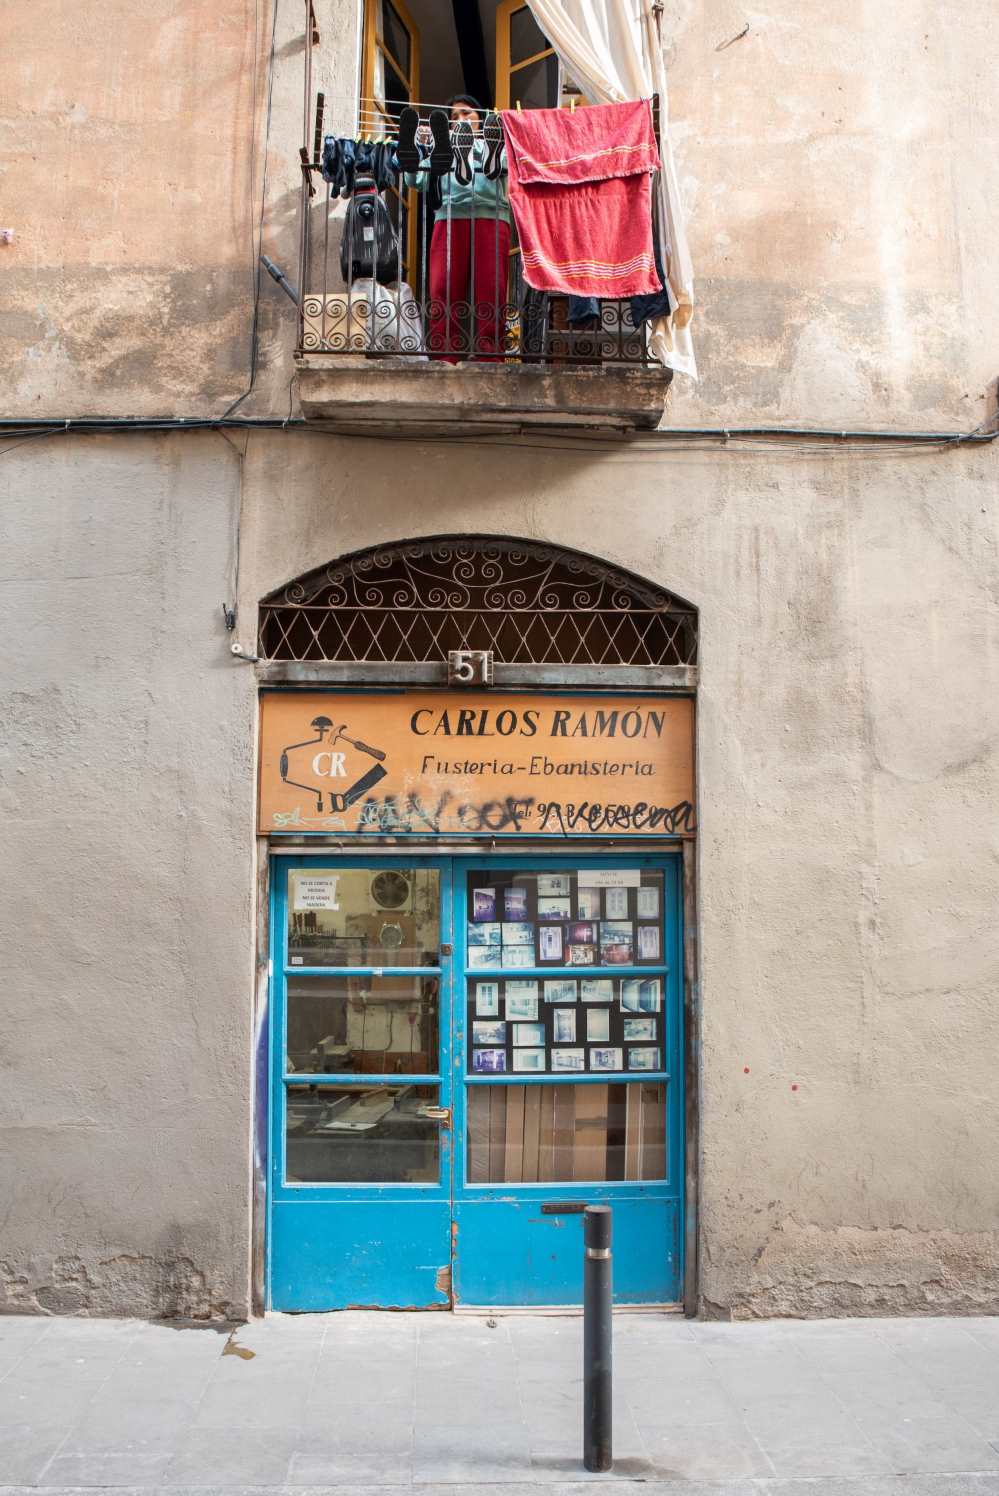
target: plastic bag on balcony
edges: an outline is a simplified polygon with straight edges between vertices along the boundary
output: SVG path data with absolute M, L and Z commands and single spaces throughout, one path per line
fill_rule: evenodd
M 423 325 L 419 306 L 410 287 L 404 283 L 385 287 L 369 276 L 354 280 L 350 290 L 325 296 L 307 295 L 303 300 L 304 323 L 303 350 L 311 351 L 362 353 L 404 353 L 425 362 Z

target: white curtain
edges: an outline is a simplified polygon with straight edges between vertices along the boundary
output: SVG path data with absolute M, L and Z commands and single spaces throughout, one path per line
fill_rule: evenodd
M 651 328 L 651 349 L 666 366 L 695 378 L 697 373 L 689 325 L 693 309 L 693 279 L 669 135 L 666 73 L 651 0 L 527 0 L 539 26 L 554 47 L 567 73 L 592 101 L 602 103 L 660 96 L 660 157 L 658 210 L 663 232 L 666 274 L 675 305 L 671 317 L 656 319 Z

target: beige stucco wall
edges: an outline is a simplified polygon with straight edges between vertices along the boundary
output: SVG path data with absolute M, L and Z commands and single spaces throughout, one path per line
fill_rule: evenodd
M 5 644 L 1 696 L 0 802 L 4 824 L 4 895 L 0 903 L 0 1201 L 0 1310 L 234 1316 L 248 1309 L 253 887 L 254 682 L 228 655 L 219 605 L 230 587 L 239 472 L 221 437 L 90 439 L 28 444 L 0 461 L 0 621 Z
M 798 446 L 598 453 L 531 442 L 452 446 L 267 433 L 208 434 L 36 440 L 1 458 L 5 746 L 0 773 L 12 889 L 1 910 L 0 1306 L 57 1312 L 245 1313 L 249 1300 L 253 907 L 253 669 L 230 656 L 218 606 L 234 592 L 234 538 L 241 515 L 239 638 L 252 649 L 255 600 L 295 574 L 357 547 L 428 533 L 471 531 L 532 537 L 592 551 L 674 589 L 700 607 L 701 1289 L 708 1311 L 743 1314 L 999 1308 L 996 1152 L 997 645 L 996 454 L 991 450 L 816 452 Z M 790 6 L 752 17 L 749 35 L 718 52 L 747 19 L 736 7 L 678 1 L 668 9 L 676 148 L 697 277 L 700 386 L 674 389 L 668 424 L 972 427 L 989 412 L 999 292 L 991 265 L 997 215 L 982 173 L 996 142 L 988 89 L 999 20 L 924 0 L 904 8 Z M 2 216 L 16 240 L 0 249 L 0 413 L 6 416 L 219 414 L 246 388 L 273 11 L 154 1 L 139 15 L 115 0 L 66 11 L 52 1 L 17 15 L 0 105 Z M 282 0 L 275 28 L 264 247 L 294 272 L 304 6 Z M 286 415 L 294 335 L 292 306 L 263 280 L 258 381 L 241 414 Z M 349 122 L 356 55 L 353 0 L 323 0 L 319 72 L 338 120 Z
M 999 45 L 999 18 L 987 7 L 959 15 L 945 0 L 916 0 L 902 8 L 855 0 L 844 8 L 797 0 L 749 16 L 749 34 L 718 51 L 747 24 L 735 1 L 670 0 L 663 20 L 670 66 L 673 135 L 697 284 L 696 342 L 703 380 L 674 390 L 669 422 L 732 425 L 763 420 L 815 425 L 972 426 L 982 419 L 994 380 L 999 287 L 992 269 L 997 213 L 983 167 L 997 150 L 992 61 Z M 305 5 L 296 0 L 218 7 L 205 0 L 152 0 L 139 11 L 122 0 L 90 0 L 81 9 L 46 0 L 38 7 L 12 7 L 0 103 L 0 226 L 14 229 L 14 243 L 1 247 L 0 370 L 5 415 L 220 414 L 247 388 L 259 209 L 267 171 L 263 248 L 295 278 L 297 256 Z M 360 0 L 316 0 L 320 36 L 313 83 L 327 93 L 327 124 L 352 127 Z M 260 299 L 260 362 L 255 390 L 242 414 L 286 414 L 295 309 L 265 276 Z
M 811 457 L 784 452 L 610 456 L 575 454 L 410 447 L 394 459 L 375 441 L 269 434 L 251 437 L 244 465 L 240 638 L 252 649 L 254 599 L 322 557 L 402 536 L 474 530 L 578 544 L 677 590 L 700 607 L 703 657 L 698 707 L 702 1044 L 701 1291 L 709 1311 L 742 1314 L 996 1309 L 999 1299 L 996 1042 L 999 726 L 995 457 L 991 451 Z M 246 1308 L 250 1201 L 253 669 L 231 658 L 216 608 L 230 585 L 237 468 L 218 436 L 74 440 L 22 449 L 1 465 L 5 514 L 20 522 L 15 578 L 4 587 L 4 634 L 16 645 L 3 706 L 10 742 L 2 777 L 10 865 L 19 872 L 0 927 L 8 1003 L 4 1026 L 5 1287 L 9 1306 L 224 1313 Z

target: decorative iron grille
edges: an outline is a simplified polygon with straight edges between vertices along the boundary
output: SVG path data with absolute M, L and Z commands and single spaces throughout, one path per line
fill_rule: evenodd
M 695 666 L 697 661 L 697 614 L 689 604 L 630 575 L 579 553 L 518 541 L 465 537 L 441 538 L 364 551 L 307 574 L 262 601 L 258 652 L 262 659 L 278 661 L 425 665 L 445 662 L 452 650 L 490 650 L 497 665 L 640 667 Z

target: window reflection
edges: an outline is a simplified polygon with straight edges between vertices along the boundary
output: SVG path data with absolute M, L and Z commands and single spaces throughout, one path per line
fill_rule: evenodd
M 288 877 L 288 961 L 291 966 L 348 966 L 371 967 L 436 966 L 439 960 L 439 869 L 399 867 L 352 869 L 316 867 L 290 870 Z
M 439 981 L 437 977 L 349 976 L 291 976 L 287 980 L 287 1070 L 311 1073 L 406 1074 L 436 1074 L 438 1059 L 438 1023 Z
M 286 1108 L 286 1178 L 289 1183 L 436 1183 L 439 1177 L 440 1121 L 427 1116 L 427 1109 L 438 1105 L 437 1087 L 392 1086 L 364 1087 L 302 1087 L 288 1086 Z

